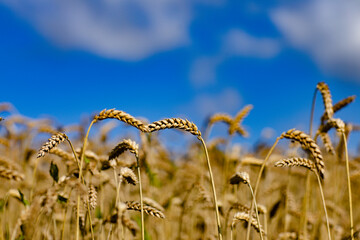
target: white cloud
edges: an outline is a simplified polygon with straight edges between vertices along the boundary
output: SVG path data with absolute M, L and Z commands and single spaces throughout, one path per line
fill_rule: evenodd
M 251 35 L 239 29 L 232 29 L 226 34 L 224 42 L 224 50 L 227 54 L 236 56 L 240 56 L 262 58 L 271 58 L 275 56 L 279 53 L 280 49 L 280 45 L 279 41 L 274 39 L 268 38 L 258 38 Z
M 201 87 L 208 86 L 216 83 L 216 67 L 223 61 L 223 57 L 221 56 L 211 56 L 207 57 L 200 57 L 196 59 L 191 67 L 190 72 L 190 76 L 189 76 L 193 86 L 198 88 Z
M 25 1 L 17 0 L 0 0 L 9 6 L 33 24 L 39 32 L 54 42 L 62 47 L 80 49 L 94 53 L 105 57 L 129 60 L 136 60 L 144 58 L 154 53 L 174 48 L 189 43 L 188 28 L 191 18 L 191 9 L 188 1 L 180 0 L 90 0 L 86 1 L 76 0 L 63 0 L 59 1 L 43 0 L 29 0 Z
M 192 101 L 185 105 L 180 108 L 179 112 L 186 112 L 190 114 L 190 115 L 199 116 L 199 118 L 203 119 L 211 114 L 213 114 L 216 112 L 226 112 L 231 113 L 237 111 L 241 105 L 242 99 L 238 91 L 234 89 L 230 88 L 226 88 L 220 92 L 209 94 L 211 93 L 202 94 L 198 94 Z
M 324 71 L 333 74 L 358 79 L 360 79 L 360 2 L 357 0 L 333 0 L 329 1 L 325 0 L 316 0 L 312 1 L 308 1 L 299 6 L 291 8 L 280 7 L 272 12 L 271 16 L 274 22 L 291 45 L 309 53 Z
M 222 46 L 217 54 L 210 56 L 203 56 L 195 59 L 191 68 L 189 77 L 191 82 L 194 87 L 202 87 L 212 85 L 216 83 L 216 71 L 218 66 L 225 60 L 230 57 L 244 57 L 263 58 L 263 59 L 275 57 L 281 51 L 281 43 L 276 39 L 261 37 L 255 37 L 239 29 L 232 29 L 227 32 L 223 38 Z

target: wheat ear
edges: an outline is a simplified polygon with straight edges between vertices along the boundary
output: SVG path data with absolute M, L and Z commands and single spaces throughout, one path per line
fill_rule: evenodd
M 324 145 L 327 152 L 333 155 L 335 154 L 335 151 L 330 138 L 328 133 L 324 133 L 322 132 L 320 133 L 319 134 L 319 135 Z
M 341 100 L 335 104 L 333 106 L 333 112 L 335 113 L 345 107 L 351 103 L 355 100 L 356 96 L 354 95 L 355 96 L 350 96 L 346 98 Z M 321 120 L 322 124 L 324 122 L 329 119 L 328 118 L 326 112 L 322 115 Z
M 324 105 L 326 114 L 326 117 L 329 119 L 331 119 L 334 113 L 333 109 L 332 100 L 331 94 L 329 88 L 327 84 L 323 82 L 319 82 L 316 87 L 320 92 L 321 93 Z
M 199 137 L 201 136 L 201 132 L 200 132 L 195 124 L 191 122 L 186 119 L 185 120 L 180 118 L 169 118 L 157 121 L 156 121 L 148 125 L 147 126 L 148 131 L 151 132 L 157 131 L 165 129 L 169 129 L 174 128 L 183 130 L 189 132 L 194 135 Z
M 238 212 L 234 215 L 231 227 L 233 229 L 238 222 L 243 221 L 248 223 L 248 225 L 252 226 L 255 230 L 261 234 L 264 234 L 264 230 L 263 230 L 261 225 L 259 224 L 257 220 L 251 218 L 249 214 L 250 213 L 244 212 Z
M 104 109 L 99 114 L 94 117 L 93 121 L 94 123 L 98 121 L 111 118 L 120 120 L 121 121 L 135 127 L 141 131 L 146 132 L 146 127 L 144 123 L 127 113 L 119 110 L 111 109 L 108 110 Z
M 209 118 L 207 122 L 204 134 L 204 139 L 207 140 L 209 136 L 213 125 L 217 122 L 223 122 L 229 125 L 231 125 L 232 121 L 232 117 L 229 115 L 225 113 L 217 113 L 209 117 Z
M 155 217 L 164 219 L 165 217 L 164 213 L 157 209 L 146 205 L 143 206 L 143 211 L 147 214 Z M 128 201 L 127 203 L 126 201 L 127 207 L 127 209 L 130 210 L 141 211 L 141 203 L 133 201 Z
M 279 138 L 287 138 L 300 143 L 302 148 L 305 150 L 308 150 L 311 154 L 315 161 L 315 165 L 318 171 L 321 178 L 322 180 L 324 177 L 324 163 L 322 155 L 320 149 L 313 139 L 308 135 L 301 131 L 295 129 L 291 129 L 286 132 L 282 133 L 281 137 Z
M 295 157 L 293 158 L 283 159 L 279 161 L 278 161 L 273 165 L 276 167 L 285 167 L 300 166 L 304 167 L 312 171 L 316 170 L 316 166 L 315 165 L 311 160 L 305 158 L 301 158 Z
M 126 139 L 122 141 L 109 153 L 109 161 L 116 158 L 123 153 L 128 150 L 137 156 L 138 154 L 138 144 L 130 139 Z
M 19 181 L 23 181 L 24 179 L 24 175 L 14 170 L 5 168 L 6 167 L 0 166 L 0 177 L 5 178 L 11 180 Z
M 67 135 L 63 133 L 58 133 L 54 135 L 46 142 L 45 142 L 39 151 L 37 157 L 38 158 L 42 157 L 52 149 L 56 147 L 56 146 L 62 142 L 63 142 L 68 139 Z
M 238 113 L 233 119 L 233 120 L 230 125 L 229 130 L 229 134 L 231 135 L 237 132 L 241 135 L 243 136 L 247 136 L 248 134 L 240 125 L 242 121 L 249 113 L 253 108 L 253 105 L 248 105 L 238 112 Z

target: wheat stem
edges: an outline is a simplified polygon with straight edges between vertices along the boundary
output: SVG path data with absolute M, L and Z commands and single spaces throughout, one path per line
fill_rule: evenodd
M 213 195 L 215 207 L 216 219 L 217 220 L 218 236 L 219 240 L 222 240 L 222 232 L 220 218 L 218 209 L 218 205 L 217 201 L 216 192 L 213 175 L 210 162 L 208 153 L 205 142 L 201 136 L 198 136 L 198 138 L 201 142 L 205 153 L 209 173 L 211 182 Z
M 249 222 L 251 222 L 252 217 L 252 213 L 254 209 L 254 206 L 256 198 L 259 185 L 263 171 L 268 160 L 270 156 L 275 148 L 277 144 L 281 138 L 279 136 L 269 151 L 264 161 L 263 162 L 259 171 L 253 195 L 254 195 L 253 200 L 252 199 L 249 215 Z M 250 225 L 252 224 L 249 224 L 247 228 L 247 235 L 246 240 L 249 240 L 250 238 Z
M 342 135 L 344 143 L 345 155 L 346 166 L 347 176 L 348 191 L 349 199 L 350 217 L 350 225 L 351 239 L 354 240 L 354 229 L 353 216 L 352 199 L 351 184 L 350 177 L 349 162 L 348 155 L 347 142 L 346 137 L 344 132 L 343 131 Z
M 254 193 L 252 188 L 250 184 L 250 182 L 248 182 L 248 185 L 250 189 L 253 201 L 254 201 L 256 216 L 257 217 L 258 225 L 261 226 L 260 217 L 259 219 L 258 209 L 257 205 L 256 200 L 254 197 Z M 260 230 L 260 236 L 261 240 L 263 240 L 263 234 Z
M 139 183 L 140 200 L 141 208 L 141 232 L 142 240 L 146 239 L 145 238 L 145 236 L 144 215 L 143 202 L 142 187 L 141 175 L 140 170 L 139 158 L 136 154 L 137 167 Z
M 317 172 L 315 170 L 314 172 L 317 178 L 319 186 L 320 192 L 322 199 L 323 206 L 325 214 L 327 226 L 328 238 L 330 240 L 331 240 L 330 228 L 328 215 L 326 207 L 325 199 L 322 187 L 321 181 L 319 176 Z

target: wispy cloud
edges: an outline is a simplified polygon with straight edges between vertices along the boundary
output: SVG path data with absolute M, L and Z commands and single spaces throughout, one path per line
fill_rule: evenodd
M 324 0 L 315 0 L 302 3 L 294 7 L 280 7 L 271 12 L 271 16 L 273 21 L 283 34 L 286 40 L 294 47 L 302 50 L 308 53 L 318 64 L 325 72 L 344 77 L 360 80 L 360 2 L 356 0 L 349 0 L 345 1 L 339 0 L 334 0 L 330 1 Z
M 191 11 L 189 1 L 177 0 L 163 0 L 159 1 L 143 0 L 124 0 L 120 1 L 114 0 L 92 0 L 88 1 L 70 0 L 53 1 L 47 0 L 29 0 L 25 1 L 17 0 L 0 0 L 2 2 L 9 6 L 33 24 L 38 31 L 53 42 L 62 47 L 80 49 L 105 57 L 129 60 L 136 60 L 144 58 L 154 53 L 171 49 L 181 46 L 189 42 L 188 26 L 191 19 Z
M 212 93 L 207 93 L 199 94 L 193 99 L 189 102 L 179 108 L 179 112 L 185 112 L 191 115 L 199 117 L 201 120 L 216 112 L 225 112 L 232 113 L 237 111 L 240 107 L 242 102 L 242 98 L 238 91 L 234 89 L 230 88 L 225 88 L 218 92 Z
M 274 57 L 281 51 L 281 45 L 280 40 L 263 37 L 255 37 L 240 29 L 232 29 L 227 32 L 223 38 L 223 41 L 218 53 L 210 56 L 202 56 L 194 60 L 189 77 L 191 82 L 194 87 L 202 87 L 212 85 L 216 83 L 216 72 L 218 65 L 219 65 L 228 58 L 233 57 L 241 57 L 260 58 L 265 59 Z
M 277 55 L 281 48 L 279 41 L 274 39 L 262 37 L 255 37 L 239 29 L 232 29 L 226 34 L 224 39 L 223 50 L 225 54 L 232 56 L 239 56 L 259 58 L 271 58 Z

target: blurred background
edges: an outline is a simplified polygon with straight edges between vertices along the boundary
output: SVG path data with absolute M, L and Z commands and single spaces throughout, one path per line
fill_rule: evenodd
M 105 108 L 115 108 L 154 121 L 166 117 L 185 117 L 202 127 L 208 115 L 218 112 L 234 115 L 247 104 L 252 104 L 254 108 L 242 123 L 251 135 L 246 139 L 239 137 L 233 139 L 249 147 L 265 136 L 270 142 L 282 132 L 295 127 L 308 132 L 312 97 L 317 83 L 323 81 L 329 84 L 334 103 L 350 95 L 360 95 L 360 2 L 356 0 L 267 1 L 187 0 L 63 0 L 59 1 L 41 0 L 0 0 L 0 71 L 1 87 L 0 102 L 11 102 L 21 114 L 34 118 L 51 116 L 60 124 L 77 123 Z M 360 125 L 360 100 L 359 99 L 334 116 L 349 122 Z M 320 95 L 318 95 L 315 113 L 315 124 L 324 111 Z M 350 147 L 353 152 L 357 151 L 360 134 L 355 133 L 350 136 Z M 220 124 L 214 128 L 213 134 L 226 134 L 226 128 Z

